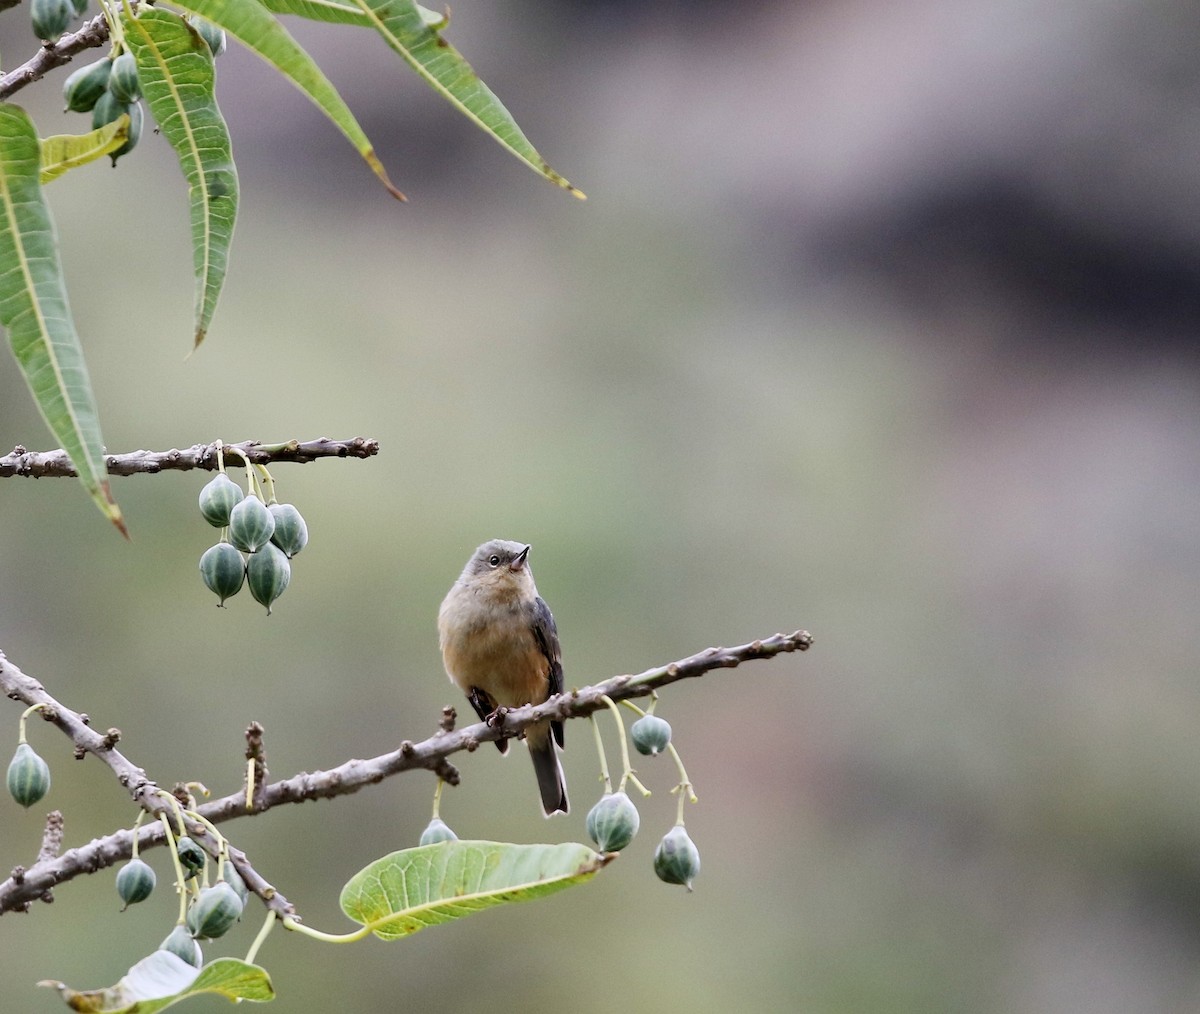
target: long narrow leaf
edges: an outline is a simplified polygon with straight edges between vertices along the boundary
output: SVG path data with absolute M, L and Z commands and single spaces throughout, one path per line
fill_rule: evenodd
M 129 114 L 123 114 L 115 120 L 83 135 L 53 135 L 41 140 L 40 145 L 41 160 L 40 181 L 43 185 L 59 177 L 69 170 L 91 162 L 122 146 L 128 137 L 130 120 Z
M 53 222 L 39 183 L 40 162 L 38 138 L 30 118 L 20 107 L 0 103 L 0 324 L 7 329 L 11 347 L 35 400 L 51 431 L 72 459 L 83 485 L 102 512 L 127 535 L 120 510 L 112 497 L 107 477 L 98 414 L 80 342 L 69 309 Z
M 436 91 L 518 158 L 544 177 L 580 199 L 586 198 L 584 194 L 551 168 L 526 137 L 508 111 L 492 91 L 485 85 L 458 51 L 443 39 L 438 29 L 430 25 L 413 0 L 353 0 L 354 5 L 359 9 L 393 49 Z
M 195 278 L 195 345 L 201 344 L 210 325 L 225 276 L 238 202 L 238 181 L 228 131 L 214 98 L 214 72 L 211 52 L 199 34 L 174 13 L 149 7 L 136 17 L 122 14 L 126 44 L 135 57 L 142 91 L 161 131 L 177 153 L 189 190 Z
M 257 0 L 171 0 L 172 5 L 190 13 L 197 14 L 220 27 L 274 67 L 316 104 L 344 134 L 393 196 L 404 201 L 404 195 L 392 185 L 368 138 L 332 84 L 311 58 L 267 9 Z
M 372 23 L 366 15 L 352 5 L 336 0 L 262 0 L 263 5 L 275 14 L 291 14 L 310 20 L 342 24 L 351 24 L 370 27 Z
M 306 19 L 331 23 L 372 26 L 373 22 L 360 10 L 353 6 L 353 0 L 288 0 L 262 0 L 263 5 L 275 14 L 292 14 Z M 440 29 L 445 27 L 449 20 L 448 13 L 443 14 L 418 5 L 418 9 L 427 24 Z

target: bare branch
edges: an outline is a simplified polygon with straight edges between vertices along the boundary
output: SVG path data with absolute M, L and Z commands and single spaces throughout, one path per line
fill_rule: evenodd
M 74 33 L 67 33 L 51 44 L 45 45 L 31 58 L 19 67 L 0 76 L 0 100 L 7 99 L 14 93 L 44 76 L 49 70 L 69 62 L 74 55 L 87 49 L 102 46 L 109 38 L 109 31 L 103 15 L 98 15 Z
M 115 746 L 120 734 L 113 728 L 102 734 L 90 729 L 88 716 L 67 708 L 50 695 L 39 682 L 23 672 L 0 651 L 0 689 L 10 698 L 22 701 L 28 705 L 43 704 L 39 716 L 56 726 L 69 737 L 75 746 L 76 758 L 91 753 L 112 769 L 120 784 L 125 787 L 139 804 L 148 790 L 157 787 L 146 778 L 145 772 L 127 759 Z
M 254 463 L 265 465 L 280 462 L 306 463 L 324 457 L 350 457 L 363 459 L 376 455 L 379 450 L 379 441 L 369 438 L 358 437 L 348 440 L 322 438 L 306 441 L 293 440 L 272 444 L 250 441 L 223 445 L 229 455 L 228 464 L 238 466 L 242 460 L 230 448 L 240 451 Z M 121 476 L 175 470 L 183 471 L 197 469 L 213 471 L 217 470 L 217 443 L 198 444 L 184 450 L 151 451 L 141 450 L 105 456 L 105 464 L 109 474 Z M 44 452 L 31 452 L 18 445 L 11 453 L 0 457 L 0 477 L 76 477 L 77 472 L 68 455 L 61 449 Z
M 540 705 L 510 709 L 497 724 L 476 723 L 461 729 L 448 729 L 444 719 L 437 733 L 420 743 L 402 742 L 396 750 L 370 759 L 353 759 L 328 771 L 306 772 L 267 785 L 255 792 L 252 809 L 247 809 L 245 789 L 197 807 L 197 812 L 213 824 L 263 812 L 275 806 L 350 794 L 406 770 L 427 769 L 456 784 L 460 776 L 446 758 L 459 751 L 474 751 L 482 742 L 518 735 L 525 727 L 548 717 L 567 719 L 584 717 L 605 707 L 604 696 L 617 700 L 645 696 L 666 685 L 713 671 L 809 648 L 814 640 L 807 631 L 778 635 L 730 648 L 711 648 L 684 659 L 634 675 L 621 675 L 557 696 Z M 24 907 L 59 882 L 109 866 L 132 855 L 133 831 L 124 829 L 71 850 L 56 859 L 39 863 L 0 883 L 0 913 Z M 162 805 L 140 768 L 135 768 L 114 749 L 96 750 L 104 741 L 76 716 L 48 696 L 38 683 L 0 656 L 0 690 L 27 703 L 51 702 L 57 712 L 52 720 L 75 741 L 76 746 L 103 758 L 128 788 L 132 771 L 143 780 L 141 789 L 130 789 L 140 805 L 155 812 Z M 234 861 L 249 886 L 276 911 L 290 910 L 289 903 L 262 879 L 239 852 Z M 140 850 L 163 843 L 162 827 L 155 825 L 139 832 Z M 215 853 L 215 845 L 199 826 L 195 838 Z

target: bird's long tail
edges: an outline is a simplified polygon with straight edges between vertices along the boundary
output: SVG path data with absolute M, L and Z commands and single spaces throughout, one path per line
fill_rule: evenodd
M 548 817 L 557 812 L 567 813 L 569 807 L 564 776 L 550 732 L 549 722 L 529 727 L 526 731 L 526 739 L 538 782 L 544 814 Z

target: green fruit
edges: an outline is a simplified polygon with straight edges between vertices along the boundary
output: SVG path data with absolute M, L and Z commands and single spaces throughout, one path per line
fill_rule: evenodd
M 93 107 L 92 125 L 93 129 L 97 129 L 115 120 L 123 113 L 127 112 L 126 105 L 118 101 L 111 92 L 106 90 L 97 101 Z
M 292 504 L 272 504 L 269 509 L 275 519 L 275 527 L 271 541 L 282 550 L 289 559 L 295 556 L 307 545 L 308 539 L 307 525 L 299 511 Z
M 251 495 L 246 497 L 233 507 L 229 515 L 229 534 L 231 542 L 238 548 L 248 553 L 254 553 L 269 543 L 274 531 L 274 517 L 268 509 L 257 496 Z
M 245 496 L 240 486 L 224 473 L 219 473 L 202 488 L 199 497 L 200 511 L 209 524 L 215 527 L 223 527 L 229 524 L 230 512 Z
M 210 22 L 194 15 L 190 20 L 191 25 L 207 43 L 214 58 L 221 56 L 226 51 L 227 43 L 225 31 Z
M 232 887 L 244 906 L 249 896 L 249 890 L 241 875 L 230 861 L 227 858 L 223 866 L 223 880 Z
M 130 905 L 143 901 L 151 895 L 156 884 L 156 876 L 153 869 L 139 858 L 133 858 L 117 874 L 116 883 L 117 891 L 124 904 L 122 912 Z
M 266 607 L 270 615 L 272 603 L 282 595 L 290 583 L 290 564 L 283 551 L 273 544 L 268 544 L 250 557 L 247 566 L 247 581 L 250 592 L 254 599 Z
M 132 103 L 141 97 L 141 92 L 136 63 L 134 56 L 128 52 L 119 55 L 113 63 L 108 87 L 117 99 L 126 103 Z
M 235 890 L 227 883 L 222 881 L 209 888 L 202 890 L 188 912 L 186 920 L 187 927 L 193 938 L 206 939 L 214 939 L 224 935 L 233 924 L 241 917 L 243 905 Z
M 113 167 L 115 167 L 119 158 L 131 151 L 137 145 L 143 127 L 144 115 L 140 102 L 134 102 L 123 109 L 131 116 L 127 134 L 127 139 L 123 145 L 110 154 Z
M 633 723 L 630 730 L 631 739 L 635 748 L 640 754 L 652 756 L 665 750 L 671 739 L 671 725 L 664 720 L 653 715 L 645 715 Z
M 637 809 L 624 791 L 604 795 L 589 812 L 586 819 L 586 827 L 588 834 L 602 852 L 619 852 L 630 843 L 638 831 L 640 819 Z
M 433 818 L 420 836 L 419 845 L 423 846 L 448 841 L 458 840 L 458 836 L 439 818 Z
M 31 20 L 34 33 L 37 38 L 44 41 L 56 40 L 64 33 L 75 13 L 72 0 L 31 0 Z
M 181 864 L 186 871 L 185 880 L 189 880 L 204 869 L 207 861 L 207 853 L 189 837 L 185 835 L 178 838 L 176 844 L 176 851 Z
M 223 605 L 226 599 L 236 594 L 241 588 L 245 577 L 246 569 L 245 561 L 241 553 L 228 543 L 221 542 L 211 547 L 203 553 L 199 563 L 199 568 L 206 587 L 220 598 L 219 605 Z
M 200 968 L 203 962 L 202 952 L 200 946 L 192 937 L 185 926 L 177 925 L 157 949 L 172 953 L 193 967 Z
M 113 62 L 106 57 L 91 64 L 81 67 L 68 76 L 62 87 L 67 110 L 78 112 L 91 111 L 107 88 Z
M 41 800 L 48 792 L 51 782 L 49 767 L 43 759 L 26 743 L 20 743 L 7 770 L 7 787 L 14 800 L 27 809 Z
M 656 875 L 666 883 L 685 885 L 690 892 L 693 881 L 700 871 L 700 859 L 699 852 L 682 825 L 676 825 L 661 841 L 656 849 L 653 862 Z
M 76 15 L 81 16 L 86 12 L 88 5 L 88 0 L 72 0 L 72 5 Z

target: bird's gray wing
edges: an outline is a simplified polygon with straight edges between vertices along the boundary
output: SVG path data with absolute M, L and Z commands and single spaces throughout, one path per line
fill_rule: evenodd
M 542 653 L 549 664 L 548 675 L 548 697 L 562 693 L 564 686 L 564 678 L 561 660 L 561 650 L 555 621 L 549 608 L 541 597 L 536 597 L 534 605 L 531 629 Z M 551 721 L 551 728 L 555 741 L 561 748 L 564 744 L 563 722 L 559 721 Z

